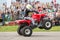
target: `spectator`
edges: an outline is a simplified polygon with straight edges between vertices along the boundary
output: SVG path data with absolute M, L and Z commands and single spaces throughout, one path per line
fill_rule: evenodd
M 28 12 L 34 12 L 32 10 L 34 10 L 35 12 L 37 11 L 40 12 L 40 13 L 43 12 L 44 13 L 50 14 L 49 16 L 52 16 L 52 13 L 54 16 L 60 16 L 58 15 L 60 13 L 59 11 L 59 8 L 60 8 L 59 6 L 60 4 L 55 4 L 52 2 L 51 3 L 47 2 L 46 4 L 38 1 L 37 2 L 33 1 L 33 2 L 28 3 L 26 2 L 26 3 L 21 3 L 19 1 L 13 2 L 11 3 L 11 5 L 9 9 L 7 9 L 7 5 L 4 2 L 2 6 L 0 5 L 0 9 L 2 11 L 2 14 L 0 14 L 3 20 L 3 25 L 5 20 L 4 18 L 6 17 L 7 20 L 10 21 L 11 17 L 12 17 L 12 20 L 16 20 L 16 19 L 19 19 L 20 17 L 24 17 L 24 14 L 26 16 L 28 15 Z M 27 6 L 27 5 L 29 5 Z M 4 11 L 6 11 L 4 12 Z M 53 13 L 53 12 L 55 12 Z M 26 11 L 25 11 L 26 10 Z M 57 13 L 56 13 L 57 12 Z M 56 13 L 56 14 L 55 14 Z
M 2 22 L 3 26 L 5 23 L 5 12 L 2 12 L 1 16 L 3 21 Z
M 25 8 L 26 10 L 25 4 L 22 4 L 21 7 L 21 16 L 24 17 L 25 13 Z

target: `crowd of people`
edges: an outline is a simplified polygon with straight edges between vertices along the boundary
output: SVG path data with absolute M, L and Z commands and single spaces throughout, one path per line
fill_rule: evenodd
M 44 13 L 45 12 L 46 13 L 51 13 L 55 15 L 55 13 L 59 18 L 60 16 L 60 4 L 56 3 L 55 5 L 53 1 L 49 3 L 50 2 L 45 3 L 39 2 L 41 1 L 38 1 L 34 2 L 36 1 L 31 2 L 27 3 L 29 2 L 23 3 L 17 1 L 15 2 L 11 2 L 11 6 L 9 7 L 7 7 L 7 6 L 4 2 L 1 9 L 0 7 L 0 20 L 1 18 L 5 21 L 12 21 L 20 19 L 22 17 L 27 16 L 26 13 L 27 15 L 26 10 L 26 8 L 29 8 L 27 6 L 28 4 L 32 6 L 31 8 L 30 6 L 31 10 L 32 10 L 32 9 L 39 12 L 40 13 Z M 58 14 L 56 14 L 56 13 L 57 13 Z M 53 15 L 51 15 L 51 16 L 52 16 Z M 50 14 L 49 14 L 49 15 L 50 15 Z

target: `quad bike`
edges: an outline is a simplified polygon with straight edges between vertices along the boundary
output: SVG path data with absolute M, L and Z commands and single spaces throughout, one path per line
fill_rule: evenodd
M 17 22 L 19 26 L 17 31 L 19 35 L 27 36 L 28 37 L 32 35 L 32 31 L 33 29 L 39 27 L 37 28 L 48 30 L 52 28 L 52 22 L 51 21 L 46 14 L 33 14 L 31 18 L 32 18 L 36 21 L 34 22 L 38 24 L 39 25 L 33 25 L 31 20 L 27 19 L 20 20 L 16 20 L 16 24 Z

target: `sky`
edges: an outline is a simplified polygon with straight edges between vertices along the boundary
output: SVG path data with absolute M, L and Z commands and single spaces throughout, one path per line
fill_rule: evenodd
M 11 4 L 11 0 L 0 0 L 0 4 L 5 3 L 8 5 L 8 8 Z M 37 1 L 44 2 L 44 3 L 53 1 L 51 0 L 35 0 Z M 60 5 L 60 0 L 56 0 L 58 4 L 59 3 Z M 13 3 L 15 0 L 12 0 Z M 32 1 L 34 0 L 30 0 Z

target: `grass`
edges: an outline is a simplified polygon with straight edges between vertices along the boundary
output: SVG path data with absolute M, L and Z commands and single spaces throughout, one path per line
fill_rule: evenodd
M 55 27 L 51 27 L 53 28 L 49 30 L 41 29 L 37 28 L 32 31 L 39 32 L 60 32 L 60 26 L 53 26 Z
M 1 26 L 0 28 L 0 32 L 15 32 L 17 30 L 18 26 Z
M 0 32 L 16 32 L 18 27 L 19 26 L 0 26 Z M 55 26 L 50 30 L 46 30 L 37 28 L 32 31 L 36 32 L 60 32 L 60 26 Z

